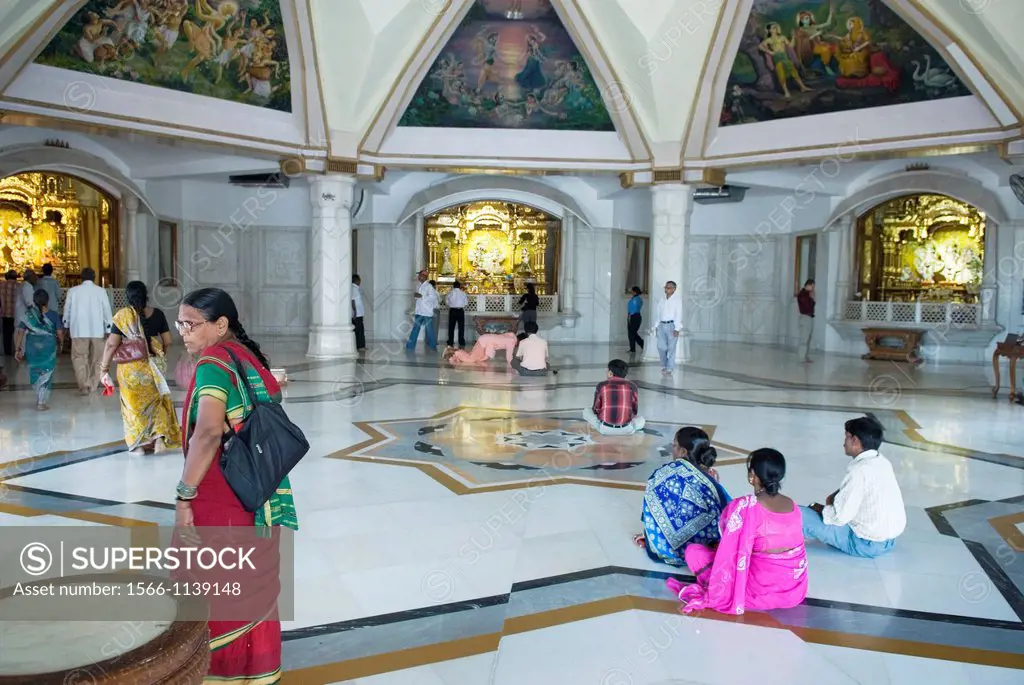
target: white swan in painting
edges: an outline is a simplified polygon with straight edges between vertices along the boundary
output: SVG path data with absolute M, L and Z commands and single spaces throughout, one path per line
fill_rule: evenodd
M 928 88 L 942 89 L 953 85 L 956 81 L 956 77 L 946 69 L 932 68 L 930 61 L 930 55 L 925 55 L 926 64 L 923 72 L 920 71 L 920 63 L 915 60 L 911 62 L 915 66 L 915 70 L 912 76 L 914 81 Z

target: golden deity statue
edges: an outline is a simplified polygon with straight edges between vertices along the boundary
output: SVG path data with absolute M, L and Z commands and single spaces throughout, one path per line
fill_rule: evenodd
M 895 198 L 879 205 L 859 220 L 857 259 L 858 263 L 859 288 L 865 299 L 880 301 L 914 301 L 918 300 L 976 302 L 983 271 L 986 218 L 984 212 L 968 204 L 947 196 L 921 194 Z
M 524 291 L 526 283 L 533 283 L 539 294 L 553 294 L 557 280 L 554 269 L 558 259 L 549 256 L 549 249 L 557 250 L 560 222 L 533 208 L 513 203 L 499 202 L 477 202 L 449 208 L 425 218 L 427 269 L 431 278 L 436 280 L 441 291 L 456 280 L 461 282 L 466 292 L 472 294 L 504 294 Z

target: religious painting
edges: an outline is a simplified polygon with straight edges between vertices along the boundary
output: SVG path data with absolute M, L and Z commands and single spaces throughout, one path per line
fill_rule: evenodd
M 418 88 L 399 122 L 400 126 L 433 127 L 613 131 L 614 127 L 590 70 L 549 0 L 475 0 L 461 24 L 444 47 Z
M 279 0 L 88 0 L 46 47 L 36 61 L 41 64 L 290 112 L 291 104 L 289 64 Z
M 731 71 L 719 125 L 723 126 L 971 95 L 968 89 L 932 45 L 880 0 L 755 0 Z

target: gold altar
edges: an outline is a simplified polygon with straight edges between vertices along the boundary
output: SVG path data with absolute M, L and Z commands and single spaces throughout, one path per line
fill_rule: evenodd
M 112 286 L 116 279 L 117 222 L 114 200 L 84 182 L 62 174 L 27 173 L 0 179 L 0 271 L 32 269 L 39 271 L 45 263 L 53 264 L 55 277 L 65 285 L 72 285 L 80 281 L 80 271 L 85 266 L 92 266 L 97 272 L 97 282 Z
M 558 241 L 560 221 L 528 206 L 502 202 L 475 202 L 446 209 L 425 218 L 427 268 L 430 278 L 436 280 L 441 291 L 457 279 L 461 283 L 468 294 L 500 294 L 525 292 L 526 284 L 533 283 L 539 295 L 555 293 Z
M 859 219 L 855 271 L 858 275 L 858 289 L 862 299 L 877 301 L 943 301 L 963 303 L 977 303 L 982 277 L 984 253 L 985 213 L 970 205 L 947 196 L 923 194 L 896 198 L 879 205 Z

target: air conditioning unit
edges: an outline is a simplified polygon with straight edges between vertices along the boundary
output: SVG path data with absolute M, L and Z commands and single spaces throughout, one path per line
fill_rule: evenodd
M 724 185 L 715 187 L 696 188 L 693 192 L 693 201 L 703 204 L 730 203 L 735 203 L 742 202 L 747 188 L 739 186 Z
M 279 171 L 278 172 L 254 174 L 234 175 L 229 177 L 229 184 L 243 187 L 259 187 L 288 188 L 290 185 L 290 178 Z

